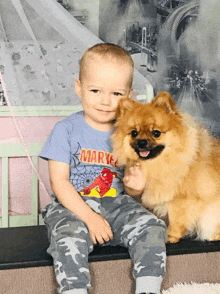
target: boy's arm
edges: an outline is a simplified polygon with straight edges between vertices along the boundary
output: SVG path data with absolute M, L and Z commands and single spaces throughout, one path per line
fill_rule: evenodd
M 78 216 L 87 226 L 89 230 L 90 236 L 94 244 L 98 243 L 103 244 L 106 240 L 106 242 L 113 238 L 112 230 L 109 224 L 103 217 L 92 210 L 80 196 L 75 188 L 72 184 L 69 179 L 69 164 L 49 159 L 49 170 L 51 187 L 57 198 L 62 205 L 69 210 Z
M 140 197 L 143 192 L 146 182 L 146 178 L 140 168 L 140 164 L 136 163 L 134 166 L 127 168 L 125 168 L 123 181 L 125 190 L 128 194 L 129 195 L 133 197 Z

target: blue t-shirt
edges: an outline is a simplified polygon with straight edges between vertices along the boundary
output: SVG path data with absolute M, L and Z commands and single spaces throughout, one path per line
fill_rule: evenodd
M 110 136 L 113 132 L 105 132 L 97 130 L 88 125 L 83 116 L 83 111 L 73 114 L 58 122 L 53 129 L 48 138 L 39 156 L 45 159 L 51 159 L 70 164 L 70 181 L 81 195 L 95 197 L 115 197 L 124 191 L 122 179 L 123 179 L 123 171 L 118 167 L 113 157 Z

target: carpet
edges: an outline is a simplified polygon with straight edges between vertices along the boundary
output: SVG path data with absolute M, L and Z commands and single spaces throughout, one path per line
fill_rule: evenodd
M 195 283 L 185 284 L 187 283 L 181 284 L 182 283 L 178 284 L 177 284 L 167 290 L 163 290 L 162 293 L 163 294 L 220 294 L 220 285 L 219 283 L 215 284 L 206 283 L 198 284 L 200 283 Z

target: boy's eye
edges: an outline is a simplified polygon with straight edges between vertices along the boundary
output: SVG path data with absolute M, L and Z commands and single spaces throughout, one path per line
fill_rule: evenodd
M 114 92 L 114 95 L 117 96 L 124 96 L 122 94 L 118 92 Z
M 98 93 L 100 91 L 96 89 L 94 89 L 90 90 L 94 93 Z

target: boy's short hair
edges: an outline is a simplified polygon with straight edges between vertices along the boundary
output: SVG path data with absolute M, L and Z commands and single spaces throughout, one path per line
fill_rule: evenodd
M 125 49 L 118 45 L 110 43 L 99 43 L 95 45 L 86 50 L 86 51 L 80 61 L 79 79 L 82 80 L 83 73 L 85 68 L 86 68 L 86 60 L 94 55 L 97 55 L 104 58 L 113 59 L 126 63 L 131 66 L 131 83 L 132 85 L 134 67 L 134 63 L 130 55 Z

